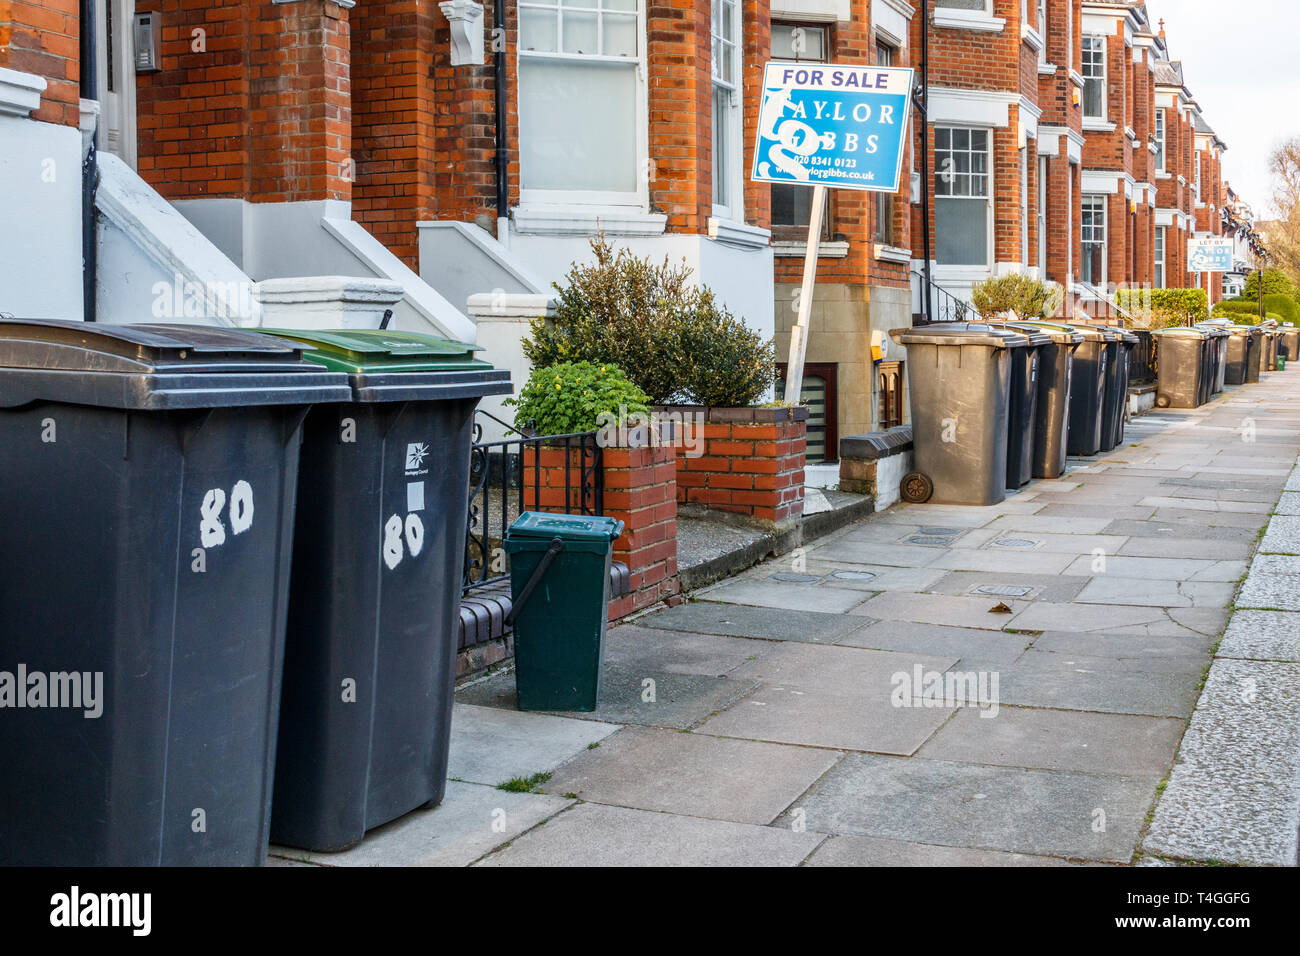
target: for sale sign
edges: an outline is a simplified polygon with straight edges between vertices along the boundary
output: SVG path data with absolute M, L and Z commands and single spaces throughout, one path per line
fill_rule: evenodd
M 889 192 L 898 191 L 910 117 L 909 99 L 913 81 L 912 69 L 821 64 L 770 63 L 766 66 L 752 176 L 753 180 Z
M 1234 243 L 1232 238 L 1207 237 L 1189 238 L 1188 253 L 1188 267 L 1190 272 L 1232 272 Z

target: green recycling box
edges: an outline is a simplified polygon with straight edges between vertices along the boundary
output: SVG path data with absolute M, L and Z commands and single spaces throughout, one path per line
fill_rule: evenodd
M 309 359 L 348 376 L 349 399 L 315 406 L 304 423 L 270 832 L 272 842 L 315 850 L 336 850 L 360 842 L 365 832 L 417 808 L 439 803 L 445 791 L 459 606 L 463 576 L 473 411 L 481 397 L 510 392 L 509 374 L 473 357 L 474 346 L 405 331 L 351 330 L 280 330 L 271 334 L 314 346 Z
M 605 517 L 525 512 L 510 526 L 504 546 L 511 562 L 512 608 L 510 615 L 514 630 L 518 708 L 524 710 L 592 711 L 596 708 L 603 668 L 604 647 L 609 599 L 612 542 L 622 534 L 623 522 Z

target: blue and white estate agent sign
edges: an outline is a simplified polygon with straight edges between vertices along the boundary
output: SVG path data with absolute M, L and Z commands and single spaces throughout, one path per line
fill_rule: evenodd
M 1234 243 L 1232 238 L 1209 237 L 1189 238 L 1188 253 L 1188 266 L 1190 272 L 1232 272 Z
M 911 110 L 909 100 L 913 82 L 912 69 L 828 64 L 768 63 L 765 70 L 752 178 L 758 181 L 892 192 L 898 191 Z

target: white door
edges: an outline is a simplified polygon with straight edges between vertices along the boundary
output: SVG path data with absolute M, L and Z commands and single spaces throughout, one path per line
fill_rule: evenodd
M 115 154 L 132 168 L 136 167 L 136 112 L 133 21 L 135 0 L 96 0 L 97 60 L 97 80 L 101 113 L 97 144 L 98 148 Z

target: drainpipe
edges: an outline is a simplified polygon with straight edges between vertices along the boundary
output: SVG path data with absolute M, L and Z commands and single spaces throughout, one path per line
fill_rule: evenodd
M 920 130 L 920 160 L 917 165 L 921 172 L 921 192 L 924 288 L 922 300 L 923 320 L 927 324 L 933 320 L 930 215 L 930 168 L 928 155 L 929 143 L 928 118 L 928 67 L 929 45 L 928 27 L 930 15 L 929 2 L 922 2 L 920 69 L 920 87 L 917 105 L 921 115 Z
M 83 308 L 83 319 L 88 322 L 96 321 L 97 228 L 96 222 L 95 195 L 99 177 L 96 152 L 97 130 L 91 140 L 82 168 L 81 198 L 82 202 Z M 95 0 L 80 0 L 80 97 L 89 100 L 97 100 Z
M 494 66 L 495 134 L 496 141 L 495 160 L 496 184 L 497 239 L 504 244 L 509 244 L 508 175 L 508 164 L 506 100 L 507 88 L 505 39 L 506 29 L 505 0 L 493 0 L 494 26 L 493 34 Z

